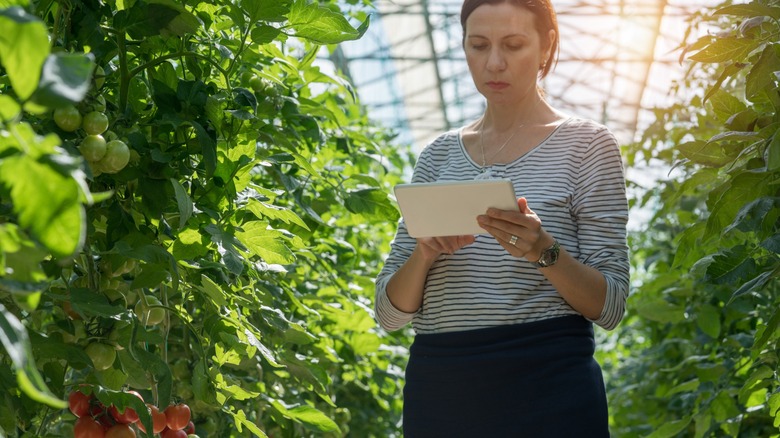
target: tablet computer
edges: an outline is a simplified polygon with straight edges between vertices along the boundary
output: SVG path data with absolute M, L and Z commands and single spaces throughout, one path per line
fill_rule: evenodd
M 491 207 L 507 210 L 519 210 L 512 182 L 507 179 L 493 179 L 491 180 L 457 181 L 445 181 L 426 183 L 399 184 L 393 189 L 410 236 L 415 237 L 429 237 L 482 234 L 487 232 L 477 223 L 477 216 L 484 214 Z

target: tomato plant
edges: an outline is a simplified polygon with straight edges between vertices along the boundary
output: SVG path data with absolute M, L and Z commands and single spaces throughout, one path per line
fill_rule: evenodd
M 117 422 L 109 411 L 133 408 L 145 430 L 154 429 L 154 417 L 132 390 L 157 407 L 181 402 L 190 407 L 192 421 L 210 437 L 237 434 L 393 436 L 400 414 L 398 398 L 403 350 L 382 348 L 391 341 L 376 327 L 369 311 L 373 280 L 399 215 L 387 192 L 408 169 L 409 157 L 390 143 L 393 133 L 372 126 L 346 78 L 318 65 L 340 42 L 359 38 L 369 25 L 367 12 L 331 1 L 276 0 L 232 1 L 217 5 L 193 1 L 70 2 L 56 0 L 0 9 L 0 26 L 15 39 L 0 41 L 0 301 L 4 342 L 0 360 L 0 410 L 0 431 L 10 436 L 33 435 L 66 436 L 74 420 L 67 414 L 66 389 L 87 383 L 95 397 L 90 414 L 106 428 Z M 61 130 L 46 114 L 67 103 L 84 112 L 83 129 Z M 87 136 L 101 133 L 107 143 L 105 155 L 96 161 L 78 149 Z M 135 307 L 142 297 L 149 304 L 147 320 L 137 317 Z M 259 77 L 263 88 L 252 89 L 249 79 Z

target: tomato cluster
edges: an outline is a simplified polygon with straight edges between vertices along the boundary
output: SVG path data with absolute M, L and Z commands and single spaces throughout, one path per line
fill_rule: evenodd
M 118 408 L 113 405 L 107 407 L 92 394 L 86 394 L 76 389 L 69 396 L 69 410 L 78 418 L 74 427 L 74 438 L 135 438 L 138 430 L 146 432 L 145 428 L 139 420 L 139 416 L 135 410 L 129 407 L 120 412 Z M 194 424 L 191 420 L 191 412 L 189 406 L 185 404 L 172 404 L 162 411 L 151 403 L 145 403 L 152 419 L 153 427 L 152 433 L 163 438 L 196 438 Z M 126 391 L 137 397 L 143 401 L 143 397 L 137 391 Z
M 80 127 L 84 134 L 80 139 L 78 149 L 87 162 L 94 176 L 104 173 L 112 174 L 120 171 L 126 167 L 130 160 L 130 150 L 125 142 L 117 138 L 115 134 L 108 130 L 109 124 L 109 118 L 105 113 L 106 105 L 105 98 L 99 95 L 81 103 L 80 108 L 70 105 L 55 109 L 53 113 L 53 120 L 60 129 L 66 132 L 77 132 Z

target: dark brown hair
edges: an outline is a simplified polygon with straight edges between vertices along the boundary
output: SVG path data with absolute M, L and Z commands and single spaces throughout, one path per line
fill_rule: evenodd
M 556 14 L 550 0 L 465 0 L 462 6 L 460 18 L 463 32 L 463 40 L 465 43 L 466 29 L 466 21 L 473 11 L 478 7 L 485 4 L 496 4 L 507 3 L 524 8 L 531 12 L 535 18 L 535 26 L 538 33 L 543 40 L 547 40 L 549 30 L 555 30 L 555 37 L 553 41 L 547 41 L 550 45 L 550 54 L 539 74 L 540 78 L 545 78 L 557 61 L 559 50 L 559 34 L 557 18 Z

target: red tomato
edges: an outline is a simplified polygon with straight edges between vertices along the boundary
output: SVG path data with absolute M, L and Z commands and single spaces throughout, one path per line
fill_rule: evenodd
M 187 425 L 183 430 L 189 435 L 190 434 L 195 434 L 196 431 L 194 423 L 191 421 L 189 421 Z
M 177 431 L 185 428 L 190 421 L 191 413 L 189 406 L 185 404 L 178 404 L 176 405 L 172 405 L 167 407 L 164 412 L 167 419 L 167 428 Z
M 104 438 L 105 434 L 103 426 L 99 423 L 88 416 L 85 416 L 78 419 L 74 428 L 74 438 Z
M 110 427 L 116 424 L 114 418 L 108 413 L 107 408 L 100 402 L 91 404 L 90 409 L 90 416 L 97 421 L 106 428 Z
M 118 424 L 108 429 L 105 434 L 105 438 L 135 438 L 135 433 L 129 425 L 125 424 Z
M 125 407 L 123 414 L 119 412 L 118 408 L 113 405 L 109 407 L 109 411 L 113 417 L 117 422 L 125 424 L 133 423 L 137 422 L 139 418 L 137 412 L 133 409 L 129 407 Z M 128 394 L 136 395 L 142 402 L 143 400 L 142 396 L 138 392 L 134 391 L 127 391 Z
M 161 436 L 163 438 L 187 438 L 187 433 L 182 430 L 178 430 L 166 429 L 162 431 Z
M 167 419 L 166 415 L 155 406 L 150 404 L 147 404 L 153 423 L 153 433 L 159 433 L 163 431 L 167 426 Z M 136 423 L 138 427 L 141 431 L 146 432 L 145 428 L 140 421 Z
M 73 391 L 69 396 L 69 408 L 72 413 L 77 417 L 82 417 L 87 414 L 88 414 L 90 406 L 90 402 L 94 396 L 90 395 L 86 395 L 78 391 Z

